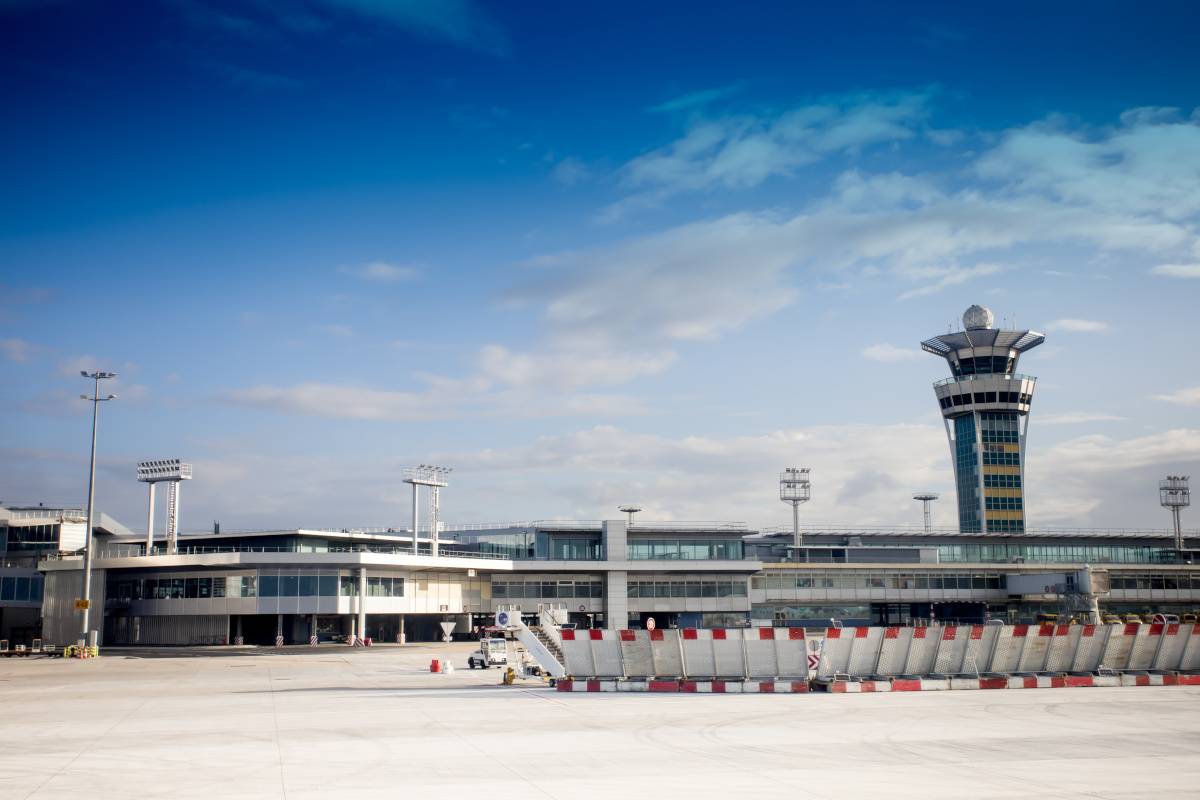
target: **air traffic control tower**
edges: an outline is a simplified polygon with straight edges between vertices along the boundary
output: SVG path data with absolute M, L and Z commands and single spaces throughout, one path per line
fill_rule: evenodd
M 1021 533 L 1025 532 L 1024 471 L 1028 419 L 1036 378 L 1016 372 L 1020 354 L 1044 342 L 1044 334 L 1026 330 L 1002 330 L 994 327 L 994 315 L 988 308 L 973 304 L 963 315 L 963 330 L 922 341 L 922 349 L 946 359 L 953 376 L 933 384 L 948 435 L 956 481 L 960 533 Z

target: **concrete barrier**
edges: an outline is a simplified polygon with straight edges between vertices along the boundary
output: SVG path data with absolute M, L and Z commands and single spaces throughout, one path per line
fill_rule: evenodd
M 886 675 L 904 674 L 909 647 L 911 643 L 914 629 L 906 627 L 889 627 L 884 630 L 879 656 L 876 667 L 877 674 Z
M 1103 655 L 1101 659 L 1101 666 L 1108 669 L 1119 670 L 1127 668 L 1134 640 L 1141 626 L 1137 623 L 1110 625 Z
M 869 627 L 826 629 L 814 680 L 826 685 L 855 683 L 836 692 L 863 692 L 862 683 L 883 680 L 890 686 L 876 691 L 931 691 L 943 687 L 953 689 L 1029 688 L 1119 685 L 1101 672 L 1127 672 L 1136 676 L 1120 685 L 1194 685 L 1157 677 L 1149 682 L 1135 680 L 1142 673 L 1200 672 L 1200 626 L 1191 624 L 1047 625 L 932 626 L 927 628 Z M 627 685 L 614 691 L 714 691 L 712 683 L 739 683 L 725 692 L 772 692 L 765 682 L 792 684 L 808 675 L 807 639 L 800 628 L 749 628 L 745 629 L 623 630 L 563 631 L 562 649 L 568 674 L 586 680 L 615 680 Z M 686 688 L 667 688 L 663 681 L 687 682 Z M 949 684 L 928 684 L 945 677 Z M 631 685 L 640 680 L 646 688 Z
M 909 675 L 926 675 L 933 673 L 935 660 L 940 642 L 941 627 L 919 627 L 912 630 L 912 636 L 903 673 Z
M 683 657 L 687 668 L 686 675 L 690 677 L 713 677 L 717 675 L 713 647 L 712 629 L 683 629 L 682 634 Z
M 1159 647 L 1152 664 L 1152 668 L 1156 670 L 1176 670 L 1180 668 L 1182 657 L 1188 641 L 1192 634 L 1195 626 L 1191 624 L 1168 624 L 1163 632 Z
M 1139 671 L 1150 669 L 1154 662 L 1162 637 L 1165 626 L 1160 624 L 1141 625 L 1132 645 L 1126 669 Z
M 743 649 L 743 637 L 744 629 L 712 629 L 712 643 L 714 662 L 714 671 L 712 677 L 718 677 L 738 679 L 743 678 L 746 673 L 746 667 Z
M 670 629 L 666 630 L 657 629 L 647 632 L 649 636 L 654 674 L 658 676 L 671 676 L 686 677 L 688 673 L 684 665 L 679 635 L 679 631 Z
M 844 672 L 853 677 L 868 677 L 876 674 L 881 647 L 884 639 L 885 629 L 876 627 L 859 627 L 851 629 L 853 633 L 850 642 L 850 649 L 847 668 Z
M 1109 630 L 1108 626 L 1082 625 L 1078 639 L 1075 653 L 1071 663 L 1070 672 L 1095 672 L 1101 665 Z
M 1193 625 L 1190 635 L 1184 646 L 1179 666 L 1180 671 L 1193 672 L 1200 672 L 1200 625 Z

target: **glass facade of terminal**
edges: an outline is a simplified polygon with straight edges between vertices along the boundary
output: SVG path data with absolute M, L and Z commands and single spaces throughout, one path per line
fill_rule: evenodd
M 0 601 L 21 602 L 41 602 L 43 593 L 43 580 L 41 576 L 5 576 L 0 579 Z
M 963 543 L 937 545 L 939 561 L 945 563 L 1009 563 L 1014 562 L 1072 564 L 1101 563 L 1129 564 L 1134 563 L 1177 563 L 1178 553 L 1171 548 L 1131 545 L 1111 545 L 1083 544 L 1079 545 L 1008 543 L 986 544 Z
M 627 545 L 629 560 L 741 560 L 743 556 L 743 542 L 739 539 L 701 539 L 697 540 L 679 539 L 630 539 Z
M 603 598 L 603 581 L 597 578 L 558 580 L 541 580 L 494 577 L 491 582 L 493 599 L 521 598 L 526 599 Z
M 707 577 L 688 576 L 679 578 L 660 578 L 652 580 L 629 580 L 627 587 L 627 598 L 689 598 L 712 597 L 747 597 L 747 582 L 743 577 L 719 576 Z

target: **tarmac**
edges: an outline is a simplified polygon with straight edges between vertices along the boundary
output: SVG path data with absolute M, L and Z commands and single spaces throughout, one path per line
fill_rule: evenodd
M 331 645 L 277 649 L 106 650 L 98 660 L 10 659 L 0 662 L 0 798 L 441 798 L 452 799 L 752 797 L 825 798 L 1194 798 L 1200 795 L 1200 687 L 1091 688 L 842 695 L 716 695 L 559 693 L 533 681 L 505 688 L 500 670 L 472 671 L 464 668 L 470 644 L 353 647 Z M 429 673 L 429 660 L 449 656 L 458 669 L 451 675 Z

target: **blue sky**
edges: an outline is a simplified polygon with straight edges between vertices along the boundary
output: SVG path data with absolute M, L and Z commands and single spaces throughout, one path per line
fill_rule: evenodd
M 785 523 L 788 509 L 775 499 L 776 472 L 793 463 L 813 468 L 815 495 L 804 516 L 816 524 L 919 523 L 914 490 L 951 490 L 951 463 L 930 383 L 947 372 L 918 342 L 946 330 L 976 301 L 1010 323 L 1048 333 L 1021 366 L 1039 377 L 1029 449 L 1030 525 L 1166 526 L 1153 481 L 1166 472 L 1200 473 L 1200 373 L 1193 326 L 1200 287 L 1200 59 L 1186 33 L 1200 21 L 1189 5 L 1015 4 L 1000 12 L 862 3 L 821 11 L 790 4 L 498 4 L 316 0 L 178 1 L 140 4 L 0 2 L 0 85 L 9 112 L 0 139 L 0 357 L 9 381 L 2 402 L 0 501 L 82 502 L 89 417 L 80 367 L 117 370 L 119 399 L 102 410 L 99 506 L 139 528 L 144 494 L 131 477 L 137 459 L 183 456 L 197 466 L 183 499 L 184 528 L 402 523 L 408 515 L 400 468 L 430 460 L 457 468 L 444 502 L 450 522 L 610 516 L 621 502 L 640 501 L 651 517 Z M 952 524 L 950 503 L 939 504 L 934 520 Z

